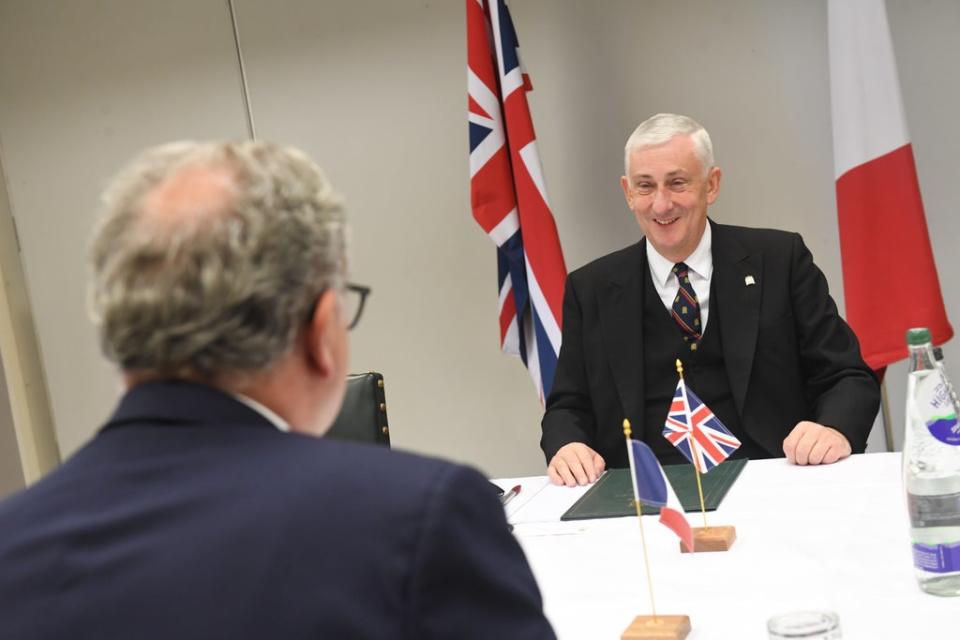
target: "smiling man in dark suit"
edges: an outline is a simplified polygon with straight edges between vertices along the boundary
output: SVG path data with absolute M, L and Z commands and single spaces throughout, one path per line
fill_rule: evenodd
M 664 463 L 685 461 L 661 434 L 677 380 L 674 361 L 684 362 L 686 382 L 742 442 L 734 457 L 764 458 L 783 456 L 796 465 L 831 463 L 863 450 L 879 404 L 878 380 L 862 360 L 855 335 L 840 317 L 825 280 L 798 234 L 717 224 L 706 217 L 719 192 L 722 172 L 714 163 L 710 136 L 700 124 L 685 116 L 658 113 L 640 125 L 627 141 L 622 187 L 627 203 L 645 236 L 639 243 L 601 258 L 568 275 L 563 310 L 563 340 L 553 387 L 547 402 L 541 443 L 553 483 L 572 485 L 593 482 L 606 466 L 627 466 L 627 457 L 621 422 L 626 417 Z
M 0 504 L 0 637 L 21 640 L 67 638 L 208 639 L 219 638 L 553 638 L 532 574 L 488 482 L 473 469 L 382 448 L 321 438 L 339 411 L 347 373 L 347 331 L 358 319 L 361 306 L 347 297 L 358 289 L 346 283 L 346 219 L 325 175 L 303 153 L 262 142 L 165 145 L 148 151 L 117 178 L 106 196 L 106 212 L 93 241 L 91 303 L 105 354 L 121 368 L 126 391 L 113 416 L 91 442 L 34 486 Z

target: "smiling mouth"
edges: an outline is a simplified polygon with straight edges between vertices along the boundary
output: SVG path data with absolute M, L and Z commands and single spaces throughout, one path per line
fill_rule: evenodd
M 654 218 L 653 221 L 661 226 L 667 226 L 671 225 L 680 219 L 679 217 L 674 217 L 670 218 Z

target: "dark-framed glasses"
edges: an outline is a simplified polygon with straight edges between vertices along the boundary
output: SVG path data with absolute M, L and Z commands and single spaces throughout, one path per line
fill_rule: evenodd
M 370 295 L 371 291 L 370 287 L 347 282 L 342 289 L 343 317 L 347 321 L 347 329 L 351 330 L 355 328 L 361 317 L 367 297 Z
M 342 288 L 337 290 L 339 297 L 341 318 L 347 322 L 346 330 L 351 330 L 358 324 L 364 308 L 366 300 L 371 292 L 371 287 L 348 282 Z M 317 296 L 306 317 L 306 322 L 311 322 L 317 305 L 322 297 L 329 289 L 325 287 Z

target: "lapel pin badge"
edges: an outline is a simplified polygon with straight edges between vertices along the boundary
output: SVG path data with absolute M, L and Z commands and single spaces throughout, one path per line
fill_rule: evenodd
M 744 279 L 745 285 L 748 286 L 755 285 L 756 283 L 754 277 L 751 275 L 746 275 Z

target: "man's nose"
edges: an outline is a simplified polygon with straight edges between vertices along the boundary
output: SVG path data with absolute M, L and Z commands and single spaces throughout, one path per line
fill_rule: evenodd
M 672 199 L 669 190 L 665 187 L 661 187 L 655 190 L 652 208 L 654 213 L 659 214 L 667 212 L 672 208 Z

